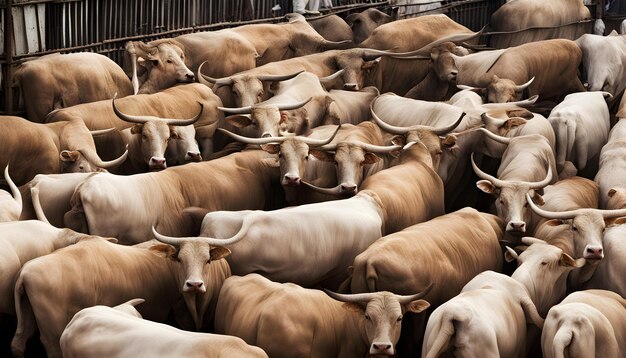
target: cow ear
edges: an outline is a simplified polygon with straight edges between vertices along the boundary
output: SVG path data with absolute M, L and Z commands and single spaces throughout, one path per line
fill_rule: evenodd
M 382 159 L 378 156 L 376 154 L 367 152 L 367 153 L 364 154 L 365 161 L 364 159 L 364 164 L 373 164 Z
M 130 132 L 131 130 L 131 134 L 137 134 L 142 132 L 143 126 L 142 124 L 136 124 L 132 126 Z
M 607 194 L 608 196 L 609 197 L 613 197 L 617 192 L 618 191 L 614 188 L 613 188 L 609 190 Z
M 333 162 L 335 160 L 334 157 L 334 153 L 329 153 L 329 152 L 312 149 L 308 151 L 310 155 L 312 155 L 317 159 L 321 161 L 329 162 Z
M 106 241 L 117 244 L 118 243 L 118 239 L 114 238 L 107 238 L 109 237 L 103 239 L 107 240 Z
M 486 180 L 479 180 L 476 184 L 477 187 L 484 192 L 488 194 L 495 194 L 497 189 L 490 181 Z
M 552 226 L 554 227 L 559 226 L 564 224 L 564 222 L 562 220 L 558 219 L 551 219 L 547 221 L 544 224 L 548 226 Z
M 270 143 L 268 144 L 263 144 L 261 145 L 261 149 L 271 154 L 278 154 L 280 151 L 280 144 L 274 143 Z
M 422 299 L 418 299 L 420 300 L 415 300 L 403 306 L 407 312 L 420 313 L 430 307 L 430 303 Z
M 226 257 L 231 254 L 231 251 L 227 248 L 220 246 L 215 246 L 210 249 L 210 257 L 211 261 L 214 261 L 219 260 Z
M 406 137 L 403 135 L 396 135 L 391 139 L 391 143 L 394 145 L 400 146 L 404 147 L 404 146 L 406 143 Z
M 438 48 L 433 48 L 431 52 L 430 56 L 432 60 L 433 61 L 437 61 L 438 57 L 439 57 L 440 51 Z
M 79 159 L 80 155 L 80 152 L 78 151 L 63 150 L 60 154 L 60 159 L 64 162 L 75 162 Z
M 535 204 L 541 206 L 545 204 L 545 202 L 543 198 L 539 193 L 535 192 L 534 191 L 533 197 L 532 199 Z
M 173 246 L 166 244 L 157 244 L 150 247 L 149 248 L 150 251 L 154 254 L 158 256 L 166 258 L 166 257 L 173 258 L 175 255 L 177 251 Z
M 364 307 L 357 303 L 347 302 L 345 303 L 343 303 L 342 306 L 343 308 L 353 312 L 355 312 L 363 314 L 365 310 L 364 311 Z
M 611 224 L 616 225 L 620 225 L 626 223 L 626 217 L 620 217 L 613 220 Z
M 533 113 L 526 109 L 516 109 L 514 110 L 508 110 L 506 111 L 507 115 L 509 118 L 518 117 L 529 120 L 533 118 L 534 117 Z
M 505 121 L 503 125 L 502 126 L 505 130 L 509 130 L 518 126 L 520 126 L 526 124 L 527 122 L 526 120 L 522 118 L 517 117 L 515 118 L 511 118 Z
M 505 246 L 506 250 L 504 254 L 504 259 L 505 257 L 506 262 L 510 262 L 514 261 L 518 259 L 518 255 L 517 252 L 508 246 Z
M 282 124 L 287 122 L 288 120 L 288 113 L 285 111 L 281 111 L 279 112 L 280 116 L 279 124 Z
M 281 166 L 280 165 L 278 158 L 264 158 L 260 160 L 262 161 L 261 162 L 266 165 L 273 168 L 277 168 Z
M 382 57 L 379 57 L 371 61 L 364 61 L 364 62 L 361 68 L 363 70 L 370 70 L 374 68 L 380 62 Z
M 584 258 L 574 259 L 569 255 L 565 253 L 562 253 L 560 260 L 560 265 L 563 266 L 575 268 L 579 268 L 585 265 L 586 261 Z
M 227 117 L 226 116 L 225 120 L 232 125 L 239 128 L 244 128 L 252 124 L 252 121 L 249 115 L 232 115 Z

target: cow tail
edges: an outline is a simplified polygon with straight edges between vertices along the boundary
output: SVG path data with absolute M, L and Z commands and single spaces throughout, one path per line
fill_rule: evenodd
M 556 358 L 564 358 L 565 356 L 564 352 L 571 343 L 572 342 L 573 334 L 570 327 L 565 326 L 561 326 L 557 332 L 554 337 L 553 352 L 553 356 Z
M 425 336 L 424 349 L 422 357 L 429 358 L 436 358 L 440 356 L 449 348 L 451 339 L 455 334 L 455 322 L 467 321 L 464 319 L 460 320 L 455 316 L 455 312 L 449 311 L 444 311 L 439 322 L 439 327 L 438 331 L 433 331 L 428 333 L 437 335 L 433 343 L 429 349 L 426 339 L 429 339 Z
M 565 120 L 561 119 L 557 126 L 558 126 L 556 132 L 557 138 L 556 159 L 557 167 L 562 168 L 567 158 L 568 150 L 568 143 L 569 145 L 568 139 L 574 139 L 572 138 L 568 138 L 568 132 L 569 128 L 568 124 Z
M 34 315 L 33 310 L 24 287 L 23 276 L 20 272 L 15 287 L 15 304 L 17 319 L 17 326 L 14 338 L 11 343 L 11 349 L 14 357 L 24 357 L 24 353 L 27 340 L 35 333 L 37 323 Z

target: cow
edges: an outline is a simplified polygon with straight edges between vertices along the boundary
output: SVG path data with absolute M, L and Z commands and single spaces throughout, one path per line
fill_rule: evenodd
M 150 227 L 158 224 L 159 229 L 166 234 L 188 235 L 190 229 L 181 213 L 184 208 L 193 206 L 202 207 L 208 210 L 237 210 L 271 208 L 269 204 L 274 197 L 272 185 L 279 182 L 279 171 L 264 159 L 272 159 L 269 154 L 259 150 L 250 150 L 207 162 L 193 163 L 166 169 L 162 171 L 129 176 L 118 176 L 104 173 L 88 178 L 77 187 L 71 199 L 72 209 L 64 215 L 65 225 L 77 231 L 108 237 L 115 237 L 125 244 L 133 244 L 148 240 L 150 236 Z
M 588 290 L 572 293 L 559 304 L 550 309 L 545 321 L 541 339 L 542 348 L 545 358 L 552 358 L 565 357 L 578 358 L 595 356 L 616 358 L 626 355 L 626 301 L 619 295 L 612 292 L 601 290 Z
M 459 77 L 458 87 L 462 89 L 473 89 L 483 94 L 488 102 L 498 103 L 520 100 L 526 90 L 529 96 L 539 95 L 543 100 L 554 100 L 558 102 L 567 94 L 575 92 L 584 92 L 585 88 L 578 77 L 578 68 L 582 59 L 582 52 L 574 41 L 562 39 L 555 39 L 528 43 L 510 48 L 503 52 L 484 74 L 472 71 L 471 66 L 465 66 L 464 70 L 481 76 L 473 76 Z
M 10 177 L 9 172 L 9 165 L 7 164 L 4 171 L 4 177 L 11 191 L 11 193 L 0 191 L 0 222 L 4 222 L 17 221 L 19 218 L 23 208 L 22 196 L 20 191 Z
M 548 2 L 537 0 L 524 0 L 520 1 L 510 1 L 503 5 L 491 15 L 491 26 L 495 32 L 503 32 L 505 33 L 491 35 L 490 46 L 497 48 L 506 48 L 536 41 L 559 38 L 575 40 L 588 31 L 588 25 L 580 22 L 592 19 L 591 13 L 581 0 L 556 0 Z
M 170 162 L 181 163 L 188 161 L 198 161 L 202 159 L 195 137 L 195 129 L 193 125 L 201 118 L 203 110 L 203 104 L 199 102 L 199 111 L 194 117 L 187 119 L 177 119 L 140 115 L 131 115 L 123 113 L 115 105 L 115 95 L 111 101 L 113 111 L 118 118 L 126 122 L 134 123 L 133 127 L 124 129 L 121 133 L 124 142 L 128 145 L 129 153 L 127 162 L 131 173 L 144 172 L 148 170 L 161 170 L 167 168 L 166 157 L 166 151 L 171 148 L 176 151 L 175 155 L 169 152 Z M 179 127 L 175 132 L 173 127 Z
M 164 357 L 173 355 L 186 357 L 199 356 L 217 358 L 237 357 L 262 358 L 268 356 L 261 349 L 246 344 L 242 339 L 230 336 L 191 332 L 185 331 L 163 324 L 142 319 L 135 306 L 144 302 L 144 299 L 134 299 L 115 307 L 97 306 L 86 308 L 76 313 L 63 332 L 60 339 L 61 350 L 64 357 L 71 358 L 83 357 L 87 355 L 92 356 L 118 358 L 133 356 L 147 355 L 153 357 Z
M 0 231 L 2 235 L 0 242 L 0 257 L 0 312 L 15 316 L 14 288 L 20 271 L 24 264 L 35 258 L 49 254 L 59 249 L 77 243 L 86 236 L 67 229 L 57 229 L 43 222 L 34 220 L 0 223 Z
M 198 81 L 214 89 L 222 100 L 224 106 L 246 107 L 270 98 L 273 92 L 271 83 L 275 81 L 282 81 L 290 79 L 296 76 L 303 70 L 314 74 L 321 78 L 326 78 L 342 70 L 340 75 L 341 80 L 332 77 L 323 85 L 327 88 L 338 88 L 346 90 L 359 90 L 367 86 L 366 77 L 377 65 L 381 57 L 389 53 L 385 51 L 366 49 L 352 49 L 348 50 L 334 50 L 273 62 L 223 78 L 213 78 L 200 73 L 200 67 L 198 73 Z
M 18 87 L 24 100 L 27 118 L 34 122 L 43 123 L 46 116 L 55 109 L 64 108 L 83 103 L 87 103 L 111 98 L 116 91 L 121 97 L 133 94 L 131 84 L 124 72 L 117 64 L 104 55 L 86 52 L 67 54 L 51 54 L 27 61 L 19 65 L 14 76 L 14 87 Z
M 599 170 L 595 176 L 595 180 L 600 187 L 600 207 L 606 209 L 619 209 L 626 208 L 626 186 L 622 179 L 626 172 L 626 121 L 622 120 L 626 116 L 626 112 L 621 108 L 625 108 L 626 100 L 622 99 L 620 106 L 621 110 L 617 113 L 618 121 L 610 132 L 608 141 L 602 148 L 600 155 L 599 166 Z
M 178 137 L 170 141 L 168 159 L 172 162 L 180 162 L 185 158 L 189 161 L 196 161 L 202 157 L 207 158 L 213 151 L 213 137 L 218 121 L 223 118 L 223 114 L 218 109 L 222 104 L 219 98 L 208 88 L 201 84 L 196 83 L 173 87 L 158 93 L 137 95 L 119 99 L 115 101 L 116 106 L 126 113 L 147 115 L 162 118 L 191 118 L 198 115 L 198 102 L 203 107 L 199 119 L 194 123 L 196 139 L 199 143 L 201 150 L 200 156 L 195 148 L 196 144 L 193 137 L 190 137 L 192 129 L 183 130 L 188 133 L 179 136 L 174 133 L 181 133 L 181 128 L 174 128 L 170 130 L 170 137 L 174 134 Z M 141 128 L 136 123 L 125 121 L 115 113 L 110 99 L 55 111 L 48 116 L 47 122 L 60 122 L 78 118 L 85 122 L 86 126 L 92 130 L 97 130 L 114 127 L 121 131 L 134 126 L 136 131 Z M 110 151 L 114 155 L 124 147 L 122 136 L 114 137 L 110 135 L 99 143 L 105 150 Z M 183 153 L 174 151 L 181 141 L 189 149 Z M 174 154 L 178 154 L 176 159 Z
M 33 179 L 36 174 L 50 174 L 64 172 L 90 172 L 118 166 L 126 159 L 128 151 L 124 152 L 120 157 L 111 161 L 104 161 L 98 156 L 92 136 L 110 132 L 110 129 L 91 132 L 79 118 L 59 123 L 42 124 L 34 123 L 20 117 L 8 116 L 1 116 L 0 121 L 0 150 L 3 154 L 0 158 L 0 167 L 5 167 L 11 162 L 10 174 L 17 186 L 22 185 Z
M 604 248 L 604 257 L 597 265 L 591 266 L 579 280 L 577 288 L 591 289 L 593 288 L 609 290 L 615 292 L 623 297 L 626 295 L 626 282 L 623 277 L 622 272 L 626 249 L 623 243 L 623 238 L 626 233 L 626 225 L 623 225 L 626 221 L 623 216 L 614 220 L 612 224 L 608 226 L 603 234 L 602 245 Z
M 310 26 L 326 40 L 336 42 L 349 41 L 353 41 L 353 33 L 351 27 L 340 17 L 334 14 L 330 14 L 320 18 L 307 20 Z
M 171 308 L 179 303 L 182 296 L 187 308 L 182 317 L 191 315 L 198 330 L 202 327 L 205 314 L 211 304 L 215 304 L 222 282 L 231 275 L 228 265 L 222 258 L 230 253 L 223 247 L 210 247 L 201 241 L 180 241 L 176 247 L 158 244 L 147 247 L 130 247 L 111 243 L 102 238 L 92 236 L 63 249 L 27 262 L 19 273 L 15 287 L 15 301 L 18 320 L 16 333 L 11 345 L 14 356 L 23 356 L 26 341 L 39 329 L 42 341 L 49 357 L 61 357 L 59 340 L 64 328 L 75 314 L 82 309 L 96 305 L 118 305 L 140 295 L 147 301 L 140 308 L 141 314 L 151 320 L 164 322 Z M 61 282 L 66 282 L 63 289 L 58 289 Z
M 467 28 L 455 22 L 444 14 L 422 16 L 414 18 L 395 21 L 377 27 L 367 39 L 360 44 L 361 47 L 390 51 L 412 55 L 418 54 L 429 55 L 431 48 L 443 42 L 451 41 L 457 43 L 468 41 L 473 42 L 481 34 L 472 32 Z M 428 70 L 428 62 L 421 60 L 408 61 L 403 59 L 383 58 L 372 75 L 371 83 L 377 87 L 382 92 L 393 92 L 397 94 L 404 94 L 425 78 Z
M 600 153 L 603 146 L 607 141 L 610 127 L 610 120 L 609 111 L 602 92 L 583 92 L 570 94 L 552 110 L 548 118 L 553 128 L 557 138 L 556 157 L 557 168 L 561 173 L 566 161 L 572 162 L 579 172 L 589 168 L 585 172 L 593 175 L 597 172 Z
M 362 357 L 367 355 L 384 356 L 394 355 L 403 316 L 410 312 L 417 313 L 423 312 L 429 306 L 428 302 L 422 299 L 424 292 L 406 296 L 397 295 L 389 292 L 381 292 L 351 295 L 303 288 L 297 285 L 289 283 L 282 284 L 273 282 L 257 274 L 252 274 L 242 277 L 233 276 L 224 282 L 216 310 L 216 332 L 238 336 L 248 343 L 257 345 L 273 357 Z
M 498 216 L 506 222 L 506 232 L 511 234 L 527 232 L 527 225 L 531 218 L 531 211 L 527 208 L 525 196 L 528 192 L 534 198 L 537 192 L 549 184 L 556 182 L 556 168 L 553 151 L 544 136 L 535 134 L 519 137 L 509 138 L 501 137 L 481 128 L 480 130 L 490 139 L 508 145 L 503 154 L 496 178 L 480 170 L 474 161 L 472 153 L 471 161 L 474 171 L 480 179 L 476 184 L 480 190 L 495 197 L 495 206 Z
M 491 271 L 486 271 L 478 275 L 464 286 L 460 294 L 437 308 L 428 320 L 422 353 L 422 357 L 436 357 L 452 349 L 458 355 L 464 356 L 523 357 L 526 352 L 527 324 L 533 324 L 539 328 L 543 328 L 544 322 L 540 315 L 542 307 L 546 312 L 550 305 L 561 299 L 560 295 L 565 295 L 565 279 L 567 272 L 584 264 L 584 259 L 575 260 L 558 248 L 532 238 L 522 238 L 529 246 L 521 255 L 507 247 L 507 260 L 517 259 L 519 265 L 511 277 Z
M 351 27 L 353 34 L 353 42 L 356 44 L 360 44 L 371 35 L 375 28 L 386 23 L 393 21 L 393 18 L 387 14 L 375 8 L 369 8 L 359 13 L 354 13 L 347 16 L 345 20 L 347 24 Z

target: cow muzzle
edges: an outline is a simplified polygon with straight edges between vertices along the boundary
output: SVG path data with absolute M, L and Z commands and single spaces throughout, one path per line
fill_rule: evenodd
M 516 232 L 525 233 L 526 231 L 526 223 L 522 221 L 510 221 L 507 226 L 506 229 L 507 232 Z
M 283 179 L 283 185 L 288 186 L 299 186 L 301 182 L 301 180 L 299 176 L 292 175 L 286 174 Z
M 156 171 L 166 169 L 167 165 L 166 164 L 166 159 L 164 158 L 152 157 L 149 162 L 149 170 L 154 171 Z
M 206 288 L 203 282 L 204 281 L 191 280 L 187 280 L 184 287 L 183 288 L 183 292 L 191 292 L 204 293 L 206 292 Z
M 346 83 L 343 85 L 343 89 L 349 91 L 357 91 L 358 89 L 358 85 L 355 83 Z
M 184 78 L 183 76 L 182 82 L 189 83 L 195 82 L 195 75 L 192 73 L 194 72 L 188 71 L 190 72 L 185 73 Z
M 592 260 L 599 260 L 603 259 L 604 256 L 602 247 L 598 245 L 587 245 L 585 248 L 583 256 L 585 259 Z
M 353 183 L 342 183 L 340 186 L 340 194 L 347 195 L 355 195 L 357 191 L 357 185 Z
M 188 151 L 185 156 L 185 160 L 188 162 L 198 162 L 202 161 L 202 157 L 200 152 L 194 152 Z
M 390 355 L 390 356 L 394 354 L 394 348 L 391 342 L 374 342 L 371 346 L 369 352 L 370 355 Z

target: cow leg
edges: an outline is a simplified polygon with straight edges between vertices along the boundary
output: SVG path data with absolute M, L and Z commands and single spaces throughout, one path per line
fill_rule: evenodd
M 27 340 L 33 336 L 37 327 L 35 317 L 29 299 L 25 292 L 21 277 L 19 277 L 15 289 L 15 300 L 17 320 L 17 325 L 14 337 L 11 343 L 11 349 L 14 357 L 24 357 L 24 353 Z

